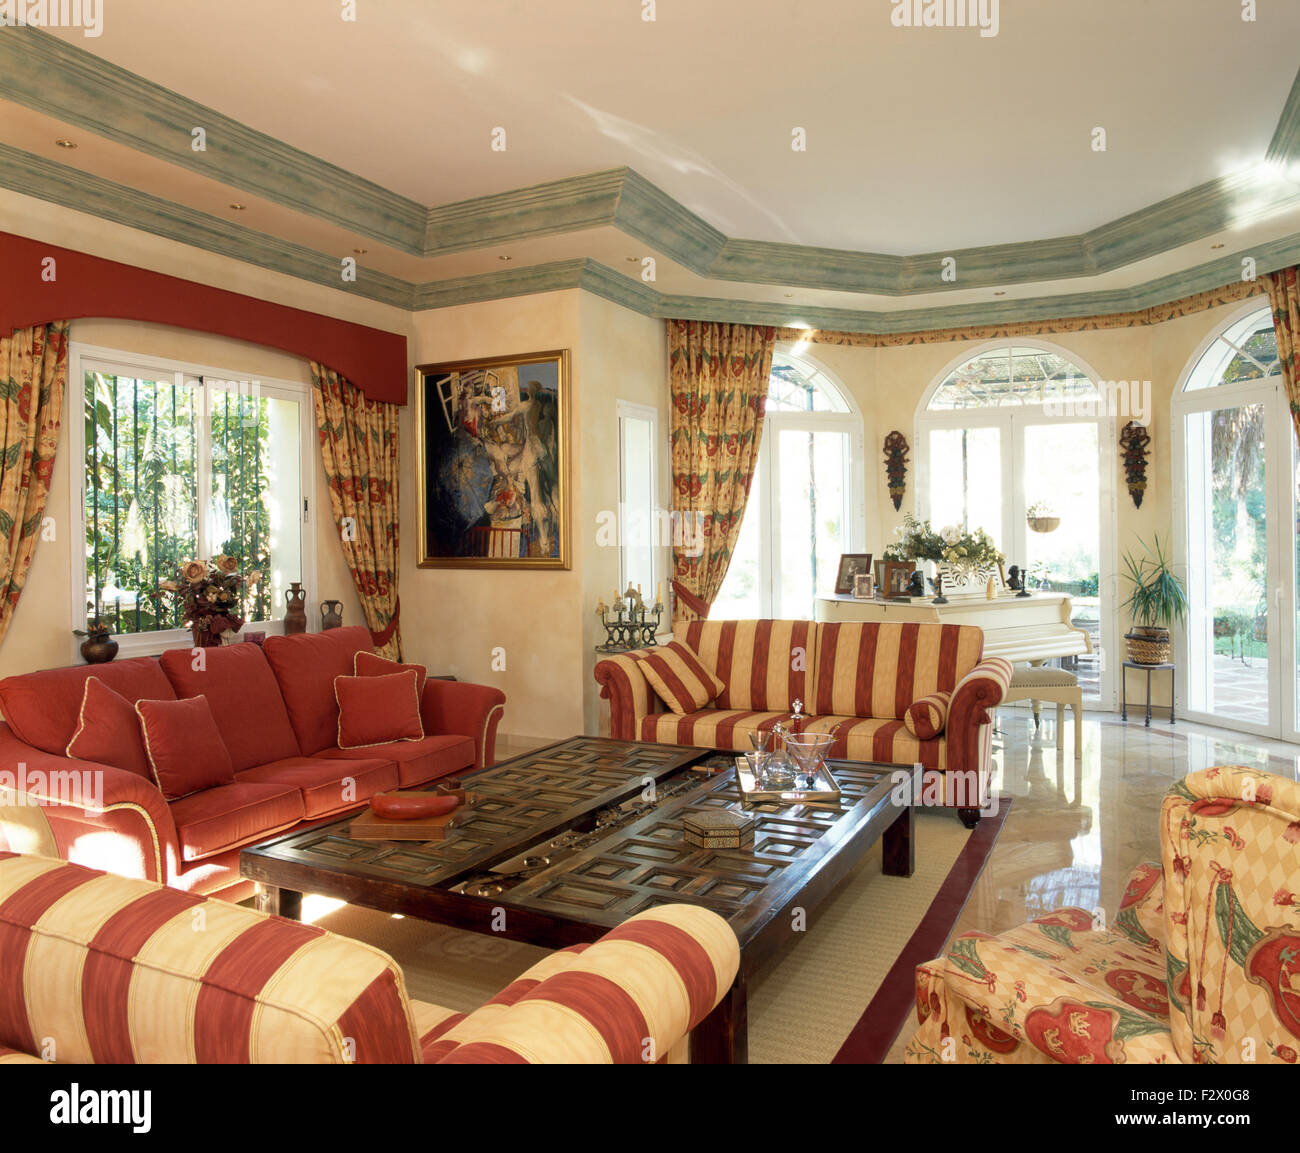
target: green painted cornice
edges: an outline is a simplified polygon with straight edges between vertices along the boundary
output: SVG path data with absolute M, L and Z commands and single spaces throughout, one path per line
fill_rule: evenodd
M 412 304 L 412 286 L 403 280 L 358 265 L 356 282 L 343 282 L 341 258 L 328 255 L 46 159 L 0 143 L 0 186 L 168 239 L 408 310 Z
M 1131 264 L 1278 211 L 1300 207 L 1300 186 L 1254 171 L 1219 178 L 1081 234 L 1033 241 L 902 256 L 729 238 L 629 167 L 606 170 L 430 209 L 252 129 L 36 28 L 13 28 L 0 32 L 0 96 L 161 159 L 417 256 L 437 256 L 610 225 L 703 278 L 897 297 L 1093 276 Z M 1300 158 L 1300 78 L 1298 74 L 1267 155 L 1278 166 Z M 191 150 L 191 130 L 198 125 L 207 132 L 207 152 Z M 942 261 L 949 256 L 956 262 L 956 281 L 941 280 Z
M 419 311 L 498 299 L 556 291 L 581 287 L 581 281 L 587 260 L 574 259 L 434 282 L 413 286 L 413 309 Z
M 464 201 L 429 210 L 424 246 L 426 255 L 442 255 L 536 237 L 557 234 L 613 224 L 627 169 L 613 169 Z
M 1298 72 L 1290 90 L 1265 157 L 1266 161 L 1272 164 L 1287 165 L 1300 161 L 1300 72 Z
M 0 96 L 146 154 L 362 234 L 412 255 L 422 255 L 428 211 L 424 206 L 238 122 L 34 27 L 6 28 L 0 34 Z M 192 150 L 192 130 L 199 126 L 206 132 L 206 152 Z

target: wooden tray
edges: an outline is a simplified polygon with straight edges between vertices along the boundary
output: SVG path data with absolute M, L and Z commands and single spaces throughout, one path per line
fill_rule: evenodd
M 459 820 L 472 810 L 478 799 L 473 793 L 466 795 L 465 801 L 452 812 L 431 818 L 404 820 L 381 817 L 368 808 L 353 819 L 349 828 L 349 835 L 352 839 L 366 841 L 379 841 L 383 840 L 428 842 L 446 839 L 449 833 L 456 828 Z

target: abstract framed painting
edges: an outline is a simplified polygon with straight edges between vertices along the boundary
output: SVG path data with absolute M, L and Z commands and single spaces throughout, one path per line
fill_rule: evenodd
M 567 349 L 521 355 L 424 365 L 416 367 L 417 488 L 418 492 L 419 567 L 570 569 L 569 447 L 570 393 Z

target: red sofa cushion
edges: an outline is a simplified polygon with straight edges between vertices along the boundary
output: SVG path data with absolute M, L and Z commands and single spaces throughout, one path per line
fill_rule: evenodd
M 133 704 L 140 700 L 174 700 L 176 695 L 157 661 L 150 658 L 135 658 L 103 664 L 75 666 L 16 675 L 0 680 L 0 711 L 20 740 L 45 752 L 63 755 L 77 727 L 86 682 L 92 675 Z
M 369 757 L 345 761 L 295 757 L 252 768 L 237 774 L 237 781 L 274 784 L 296 788 L 301 792 L 306 818 L 313 819 L 346 811 L 367 801 L 373 794 L 399 787 L 398 765 L 391 759 Z
M 206 697 L 236 772 L 270 762 L 299 755 L 299 746 L 275 677 L 261 647 L 249 643 L 203 649 L 203 669 L 195 671 L 195 654 L 192 648 L 165 651 L 159 659 L 164 672 L 179 698 Z
M 396 742 L 371 748 L 354 750 L 336 748 L 322 751 L 317 755 L 322 759 L 353 760 L 367 758 L 386 758 L 397 763 L 400 787 L 408 788 L 473 768 L 476 754 L 473 738 L 457 735 L 434 735 L 418 741 Z
M 233 783 L 235 779 L 230 755 L 223 742 L 207 699 L 201 696 L 179 701 L 138 701 L 135 707 L 140 720 L 147 755 L 154 779 L 166 799 L 177 800 L 199 791 Z
M 369 630 L 360 626 L 350 626 L 321 633 L 267 637 L 262 649 L 276 677 L 302 756 L 311 756 L 324 749 L 336 747 L 338 708 L 334 693 L 334 678 L 351 675 L 356 651 L 372 649 Z
M 99 678 L 91 676 L 85 682 L 78 726 L 65 751 L 68 757 L 96 762 L 130 771 L 152 782 L 152 775 L 142 737 L 140 722 L 132 703 L 105 685 Z
M 304 818 L 303 795 L 295 788 L 280 784 L 240 781 L 194 793 L 172 803 L 170 807 L 176 827 L 182 858 L 187 861 L 199 860 L 266 837 L 296 824 Z
M 421 740 L 425 736 L 421 720 L 417 673 L 413 668 L 403 672 L 385 676 L 340 676 L 335 679 L 335 694 L 339 704 L 337 742 L 338 747 L 348 749 L 370 748 L 392 742 Z
M 415 670 L 418 676 L 417 693 L 422 697 L 427 677 L 427 669 L 424 665 L 399 663 L 369 651 L 362 650 L 355 654 L 353 671 L 355 676 L 380 676 L 389 675 L 408 670 Z

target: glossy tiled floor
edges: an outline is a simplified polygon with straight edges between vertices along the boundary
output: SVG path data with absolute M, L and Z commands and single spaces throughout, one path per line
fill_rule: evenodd
M 1125 725 L 1115 713 L 1084 713 L 1083 758 L 1077 769 L 1073 758 L 1074 722 L 1067 717 L 1065 751 L 1056 750 L 1055 709 L 1043 709 L 1043 725 L 1036 736 L 1028 707 L 999 709 L 999 730 L 993 741 L 999 791 L 1016 799 L 995 848 L 959 922 L 958 931 L 977 929 L 995 933 L 1062 904 L 1102 909 L 1111 915 L 1131 868 L 1142 861 L 1159 859 L 1158 813 L 1168 784 L 1190 772 L 1217 764 L 1249 764 L 1296 780 L 1300 747 L 1179 721 L 1174 727 L 1157 718 L 1145 729 L 1140 712 Z

